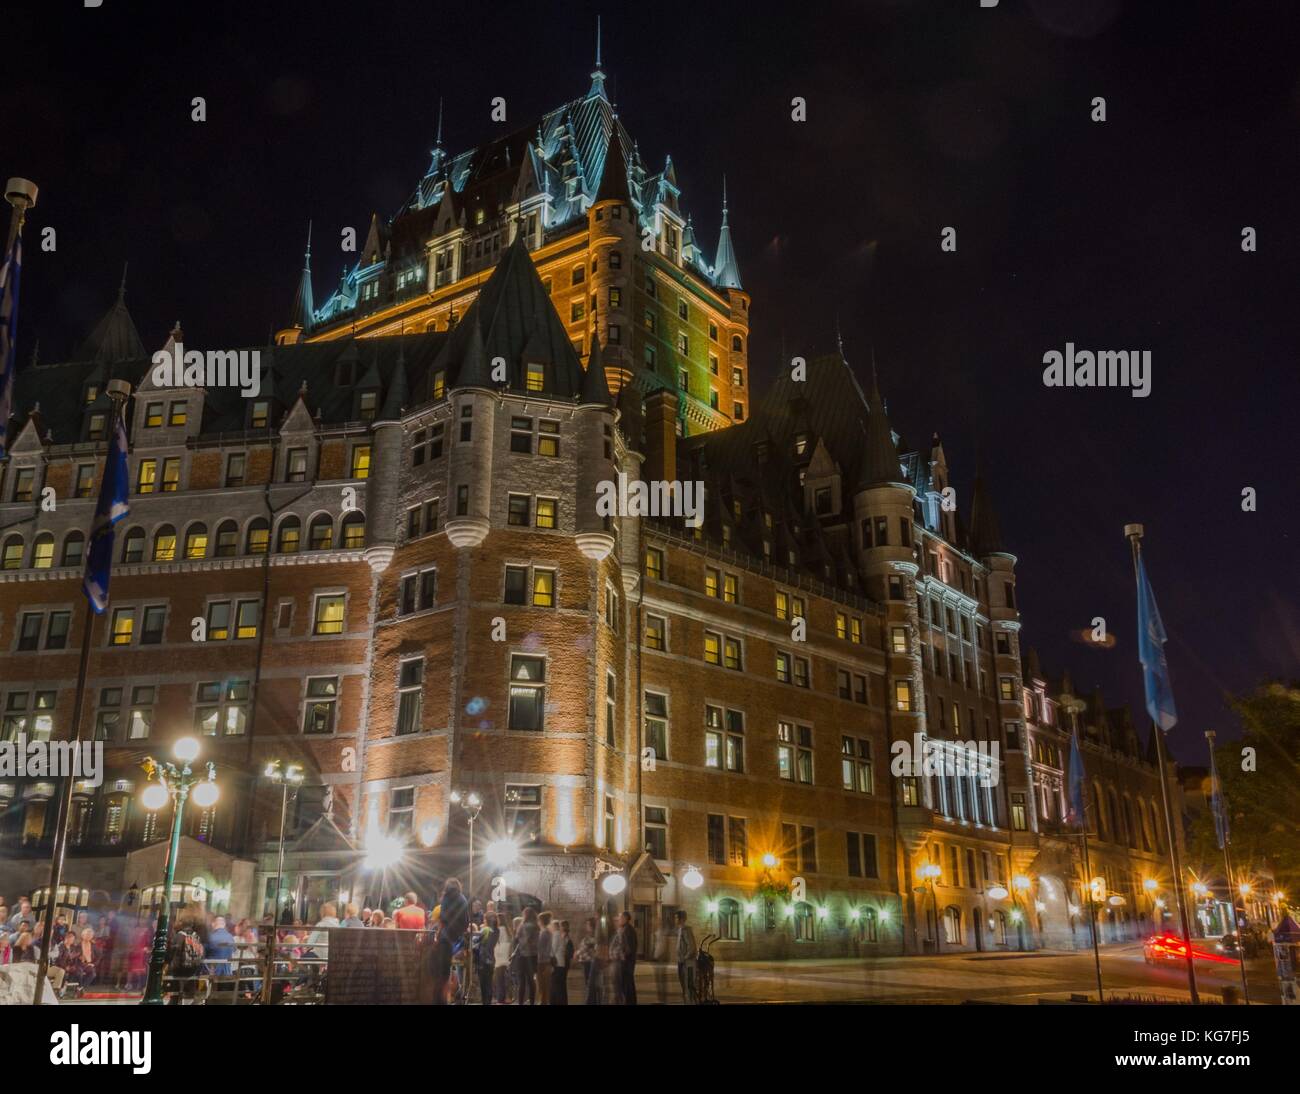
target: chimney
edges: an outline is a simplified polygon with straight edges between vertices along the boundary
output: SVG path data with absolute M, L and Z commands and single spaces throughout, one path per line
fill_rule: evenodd
M 645 439 L 646 457 L 643 467 L 643 477 L 647 480 L 673 481 L 677 478 L 676 455 L 676 423 L 679 399 L 675 391 L 663 387 L 648 395 L 644 400 L 645 412 Z

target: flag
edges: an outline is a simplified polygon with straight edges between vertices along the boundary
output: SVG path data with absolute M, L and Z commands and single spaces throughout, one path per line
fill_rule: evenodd
M 8 441 L 8 424 L 12 413 L 16 372 L 16 340 L 21 264 L 21 234 L 17 233 L 0 269 L 0 459 L 5 455 Z
M 128 447 L 124 422 L 121 413 L 115 413 L 113 434 L 106 457 L 97 505 L 92 523 L 83 579 L 83 589 L 95 613 L 102 613 L 108 605 L 111 567 L 116 523 L 128 515 L 129 476 L 127 458 Z
M 1077 730 L 1072 731 L 1069 761 L 1069 807 L 1065 822 L 1073 826 L 1084 827 L 1085 821 L 1084 786 L 1085 773 L 1080 751 Z
M 1151 586 L 1147 578 L 1143 559 L 1138 557 L 1138 639 L 1139 657 L 1144 669 L 1144 682 L 1147 712 L 1161 730 L 1166 732 L 1176 724 L 1177 717 L 1164 647 L 1167 638 Z
M 1226 802 L 1222 789 L 1222 785 L 1217 769 L 1213 748 L 1210 748 L 1211 808 L 1214 818 L 1218 846 L 1221 850 L 1230 842 L 1229 835 L 1229 821 Z

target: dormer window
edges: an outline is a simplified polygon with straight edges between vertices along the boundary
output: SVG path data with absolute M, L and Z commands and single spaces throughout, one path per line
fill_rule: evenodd
M 85 387 L 84 405 L 88 406 L 94 403 L 100 392 L 99 384 L 90 384 Z
M 163 423 L 163 402 L 151 402 L 146 404 L 145 417 L 144 425 L 148 428 L 152 428 L 161 427 Z
M 266 428 L 269 421 L 269 401 L 256 401 L 252 403 L 250 413 L 250 426 L 254 429 Z
M 103 413 L 94 413 L 89 417 L 87 434 L 90 441 L 99 441 L 104 439 L 106 434 L 106 415 Z
M 435 400 L 441 399 L 444 395 L 446 390 L 445 385 L 446 378 L 445 371 L 440 370 L 434 374 L 432 389 L 432 398 Z
M 372 421 L 376 417 L 378 406 L 378 393 L 372 390 L 360 393 L 358 403 L 358 415 L 360 421 Z
M 184 426 L 187 422 L 187 403 L 184 401 L 171 402 L 169 409 L 168 426 Z
M 526 378 L 525 389 L 530 392 L 540 392 L 544 390 L 545 377 L 544 366 L 540 364 L 527 364 L 526 369 Z
M 809 438 L 807 433 L 800 433 L 796 434 L 794 446 L 796 455 L 802 455 L 806 452 L 809 442 Z

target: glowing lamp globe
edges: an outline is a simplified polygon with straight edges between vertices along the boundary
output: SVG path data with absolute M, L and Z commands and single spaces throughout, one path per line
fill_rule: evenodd
M 995 900 L 1001 900 L 1006 898 L 1010 894 L 1004 886 L 992 886 L 988 891 L 988 895 Z
M 697 890 L 703 885 L 704 879 L 702 874 L 696 867 L 692 866 L 687 870 L 683 876 L 682 882 L 685 887 L 691 890 Z
M 149 783 L 141 794 L 141 802 L 145 808 L 152 811 L 163 807 L 168 803 L 169 795 L 165 787 L 159 783 Z
M 198 758 L 200 750 L 200 743 L 195 737 L 184 737 L 177 740 L 173 747 L 173 753 L 176 759 L 184 763 L 189 763 Z
M 1153 878 L 1146 878 L 1143 882 L 1143 887 L 1149 892 L 1155 892 L 1158 887 L 1158 882 Z
M 208 808 L 215 804 L 219 797 L 219 790 L 217 784 L 211 780 L 205 780 L 197 784 L 192 792 L 193 802 L 201 808 Z
M 608 895 L 615 896 L 621 893 L 626 889 L 627 883 L 626 879 L 622 874 L 616 873 L 611 873 L 606 875 L 602 883 L 602 888 Z
M 513 839 L 504 838 L 493 841 L 488 845 L 486 853 L 489 861 L 499 867 L 504 868 L 514 864 L 518 855 L 518 845 Z

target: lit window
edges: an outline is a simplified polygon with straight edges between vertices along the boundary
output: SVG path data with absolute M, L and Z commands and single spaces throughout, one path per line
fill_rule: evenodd
M 552 529 L 556 528 L 556 511 L 557 503 L 555 499 L 543 498 L 538 497 L 536 501 L 535 521 L 538 528 Z
M 721 636 L 713 631 L 704 633 L 704 658 L 707 663 L 717 665 L 721 664 Z
M 371 463 L 371 445 L 355 445 L 352 452 L 351 477 L 355 479 L 368 479 Z
M 646 619 L 645 646 L 650 649 L 663 651 L 666 647 L 666 621 L 663 617 L 647 614 Z
M 344 622 L 345 597 L 341 594 L 317 596 L 315 604 L 315 612 L 313 630 L 313 635 L 342 634 Z
M 134 608 L 119 608 L 114 611 L 112 621 L 110 644 L 116 646 L 128 645 L 131 643 L 134 629 Z
M 545 660 L 538 657 L 514 655 L 511 659 L 508 727 L 512 730 L 539 731 L 543 729 L 545 702 Z
M 555 572 L 548 570 L 536 569 L 533 573 L 533 585 L 532 602 L 534 606 L 549 607 L 554 607 L 555 585 Z

